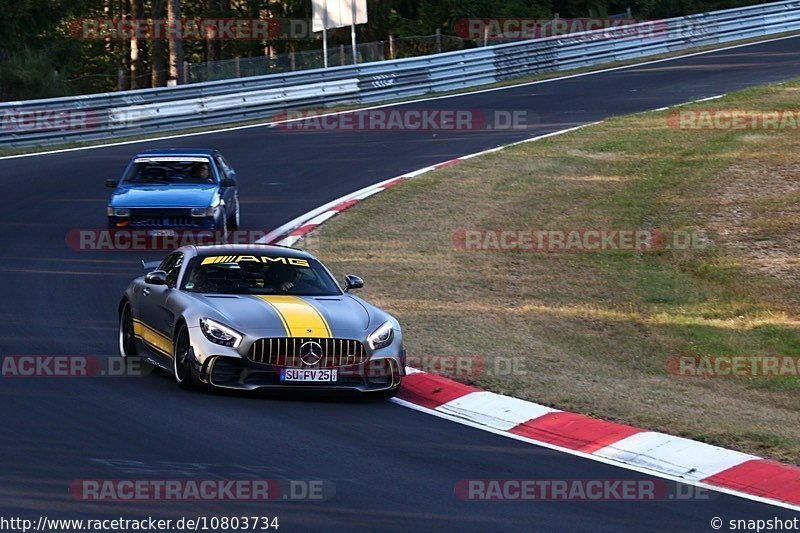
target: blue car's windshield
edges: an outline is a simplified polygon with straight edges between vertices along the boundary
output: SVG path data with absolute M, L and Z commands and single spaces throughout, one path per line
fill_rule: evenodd
M 189 262 L 181 289 L 189 292 L 227 294 L 322 296 L 333 296 L 342 294 L 339 287 L 321 264 L 313 259 L 285 257 L 250 255 L 228 256 L 217 255 L 196 257 Z
M 140 158 L 135 160 L 121 182 L 122 185 L 150 184 L 164 184 L 168 185 L 177 184 L 212 184 L 216 182 L 209 160 L 204 158 L 185 158 L 156 157 L 152 158 Z

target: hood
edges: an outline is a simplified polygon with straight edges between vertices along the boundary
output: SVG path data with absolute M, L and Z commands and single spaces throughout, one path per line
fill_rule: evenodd
M 211 207 L 219 186 L 215 184 L 196 184 L 194 185 L 158 185 L 124 186 L 119 187 L 111 197 L 110 206 L 115 207 L 135 208 L 164 207 Z
M 320 297 L 288 296 L 214 295 L 193 294 L 192 296 L 213 309 L 218 315 L 219 320 L 247 335 L 258 336 L 275 336 L 352 338 L 363 339 L 370 331 L 370 313 L 367 307 L 348 295 Z

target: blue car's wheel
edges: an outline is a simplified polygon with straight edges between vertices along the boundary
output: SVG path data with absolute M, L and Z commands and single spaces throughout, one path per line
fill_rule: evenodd
M 228 230 L 229 226 L 227 217 L 223 215 L 221 225 L 217 227 L 218 242 L 223 244 L 228 243 L 228 237 L 229 239 Z
M 233 230 L 237 230 L 240 229 L 240 206 L 237 200 L 236 210 L 231 216 L 228 221 L 228 227 Z

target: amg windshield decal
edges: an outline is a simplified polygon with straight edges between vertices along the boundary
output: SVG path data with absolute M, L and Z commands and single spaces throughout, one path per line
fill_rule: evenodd
M 301 267 L 310 267 L 309 261 L 305 259 L 286 257 L 275 257 L 263 256 L 241 255 L 237 256 L 212 256 L 206 257 L 202 260 L 201 265 L 215 264 L 220 263 L 230 263 L 251 262 L 268 264 L 271 263 L 280 263 L 286 265 Z

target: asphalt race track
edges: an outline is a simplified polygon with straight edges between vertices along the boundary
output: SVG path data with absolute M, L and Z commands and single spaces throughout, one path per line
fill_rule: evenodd
M 639 531 L 669 529 L 710 531 L 709 519 L 795 517 L 795 512 L 716 492 L 706 501 L 538 502 L 466 502 L 453 495 L 456 482 L 465 479 L 644 479 L 645 475 L 523 443 L 408 409 L 392 402 L 324 401 L 314 399 L 190 393 L 179 390 L 169 376 L 158 372 L 143 378 L 0 378 L 0 506 L 3 516 L 83 518 L 211 516 L 279 516 L 282 532 L 302 529 L 463 530 L 592 530 Z M 130 156 L 147 147 L 211 147 L 220 149 L 239 171 L 245 229 L 270 229 L 336 197 L 386 178 L 472 152 L 611 116 L 646 110 L 800 76 L 800 37 L 636 67 L 503 90 L 409 104 L 398 109 L 526 110 L 537 122 L 526 130 L 298 132 L 262 127 L 208 135 L 0 161 L 2 245 L 0 249 L 0 355 L 116 355 L 117 300 L 130 279 L 140 274 L 137 260 L 158 258 L 156 253 L 74 251 L 66 245 L 65 236 L 70 229 L 105 228 L 106 178 L 117 178 Z M 336 495 L 327 501 L 107 502 L 78 501 L 67 492 L 72 481 L 86 479 L 234 479 L 244 476 L 284 480 L 324 480 Z

